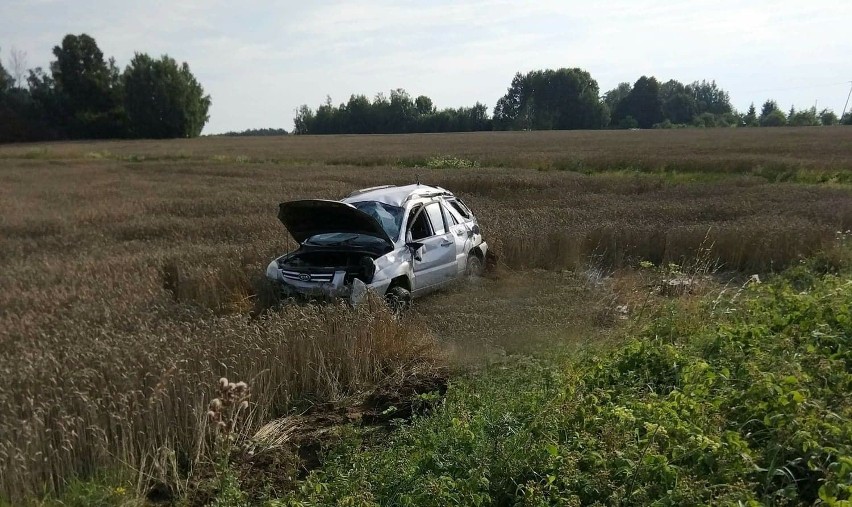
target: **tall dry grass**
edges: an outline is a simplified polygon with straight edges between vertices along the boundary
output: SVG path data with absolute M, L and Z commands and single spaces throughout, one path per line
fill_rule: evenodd
M 707 236 L 723 269 L 762 270 L 779 268 L 828 245 L 837 230 L 852 229 L 852 193 L 843 185 L 772 184 L 747 172 L 708 180 L 668 174 L 605 173 L 588 175 L 565 171 L 513 169 L 576 156 L 605 157 L 608 149 L 626 143 L 617 156 L 641 158 L 651 150 L 627 140 L 628 133 L 519 134 L 242 140 L 218 139 L 129 143 L 77 143 L 0 147 L 0 426 L 0 497 L 15 501 L 62 488 L 68 479 L 108 469 L 135 469 L 150 475 L 186 474 L 199 450 L 200 419 L 219 376 L 249 381 L 256 409 L 252 424 L 285 413 L 295 402 L 336 398 L 377 380 L 388 371 L 434 361 L 436 346 L 422 320 L 394 321 L 379 309 L 293 308 L 252 319 L 259 292 L 258 280 L 270 259 L 294 246 L 275 217 L 278 201 L 308 197 L 338 198 L 357 188 L 383 183 L 410 183 L 416 178 L 455 190 L 475 211 L 501 264 L 513 269 L 565 269 L 583 265 L 591 257 L 610 267 L 642 260 L 665 261 L 695 254 Z M 661 137 L 649 142 L 658 148 L 667 138 L 675 147 L 659 157 L 687 157 L 689 140 L 699 166 L 725 156 L 747 165 L 786 156 L 807 170 L 845 167 L 849 159 L 830 158 L 849 149 L 841 140 L 832 151 L 809 147 L 810 131 L 785 130 L 772 139 L 737 138 Z M 493 161 L 479 168 L 451 169 L 400 167 L 391 161 L 437 153 Z M 464 322 L 489 324 L 488 307 L 472 308 Z M 769 150 L 793 139 L 802 151 Z M 721 155 L 710 149 L 717 141 L 732 148 Z M 824 147 L 835 134 L 816 134 Z M 530 288 L 541 278 L 529 276 Z
M 799 170 L 838 175 L 852 170 L 852 145 L 849 126 L 833 128 L 723 129 L 682 129 L 678 130 L 491 132 L 438 134 L 301 136 L 241 138 L 200 138 L 189 140 L 73 142 L 0 146 L 0 157 L 34 160 L 118 160 L 138 163 L 204 161 L 213 163 L 268 164 L 299 166 L 307 164 L 366 167 L 422 165 L 431 158 L 451 156 L 477 161 L 481 167 L 497 167 L 591 171 L 630 169 L 646 171 L 695 171 L 726 174 L 752 174 L 783 180 Z
M 394 319 L 378 302 L 352 310 L 344 306 L 289 307 L 254 320 L 241 315 L 205 316 L 186 314 L 183 321 L 154 308 L 147 322 L 137 322 L 131 330 L 71 328 L 39 339 L 38 353 L 15 354 L 15 362 L 4 361 L 2 375 L 7 381 L 0 400 L 4 415 L 0 423 L 0 490 L 5 498 L 17 503 L 50 489 L 60 489 L 68 478 L 126 466 L 147 480 L 173 482 L 172 477 L 187 477 L 194 464 L 207 457 L 204 436 L 206 405 L 212 397 L 211 387 L 220 375 L 246 379 L 252 387 L 253 408 L 248 425 L 249 430 L 292 409 L 295 401 L 339 399 L 399 371 L 427 367 L 438 360 L 437 349 L 429 333 Z M 163 469 L 162 453 L 174 456 L 174 470 Z

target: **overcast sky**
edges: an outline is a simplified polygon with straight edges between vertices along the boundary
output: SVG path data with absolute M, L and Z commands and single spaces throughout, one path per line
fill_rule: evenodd
M 758 107 L 767 97 L 775 98 L 783 108 L 830 107 L 840 114 L 852 79 L 852 0 L 751 0 L 675 1 L 626 0 L 583 2 L 544 0 L 525 2 L 498 0 L 452 1 L 371 0 L 362 2 L 217 0 L 0 0 L 0 45 L 5 65 L 12 47 L 26 51 L 29 67 L 49 65 L 52 48 L 68 33 L 93 35 L 106 56 L 114 56 L 123 69 L 135 51 L 168 55 L 187 63 L 214 101 L 205 133 L 266 127 L 292 128 L 293 111 L 303 103 L 315 108 L 329 94 L 336 105 L 355 93 L 372 95 L 403 87 L 413 96 L 427 94 L 438 107 L 456 107 L 481 101 L 491 109 L 518 71 L 576 66 L 589 70 L 604 92 L 623 81 L 634 81 L 643 74 L 686 82 L 711 78 L 730 93 L 734 107 L 744 110 L 753 100 Z

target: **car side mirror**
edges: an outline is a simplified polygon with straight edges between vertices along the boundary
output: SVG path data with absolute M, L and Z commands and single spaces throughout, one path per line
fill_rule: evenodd
M 422 243 L 414 241 L 409 241 L 405 244 L 410 250 L 414 259 L 418 261 L 422 260 L 421 250 L 424 245 Z
M 478 224 L 474 224 L 472 228 L 472 231 L 474 235 L 479 235 L 481 232 L 481 230 Z

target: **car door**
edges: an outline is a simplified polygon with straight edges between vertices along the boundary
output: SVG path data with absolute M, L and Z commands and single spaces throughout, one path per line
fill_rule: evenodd
M 419 259 L 414 259 L 414 293 L 420 293 L 434 289 L 445 283 L 454 279 L 457 271 L 456 248 L 451 232 L 446 228 L 439 202 L 433 202 L 425 205 L 424 209 L 415 208 L 412 212 L 413 223 L 409 229 L 412 233 L 412 240 L 422 245 L 419 251 Z
M 455 276 L 461 276 L 464 270 L 468 253 L 469 237 L 469 227 L 462 223 L 462 217 L 453 211 L 446 201 L 442 201 L 442 208 L 444 212 L 444 217 L 456 249 L 456 259 L 457 263 Z

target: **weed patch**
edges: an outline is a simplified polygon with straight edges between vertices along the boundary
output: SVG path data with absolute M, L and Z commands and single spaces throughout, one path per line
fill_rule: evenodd
M 500 505 L 673 504 L 792 504 L 820 502 L 840 506 L 852 493 L 852 420 L 850 357 L 852 281 L 847 274 L 816 277 L 804 292 L 793 287 L 789 272 L 767 284 L 751 282 L 735 293 L 688 307 L 670 305 L 633 341 L 607 354 L 594 354 L 579 361 L 574 358 L 520 358 L 473 377 L 451 383 L 445 404 L 434 414 L 397 431 L 386 445 L 362 447 L 357 437 L 333 451 L 323 465 L 274 505 L 431 505 L 464 504 Z
M 478 161 L 451 156 L 436 156 L 429 159 L 424 163 L 426 167 L 434 169 L 449 169 L 472 168 L 476 168 L 480 165 Z

